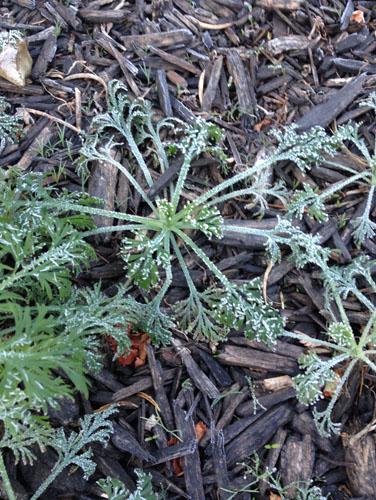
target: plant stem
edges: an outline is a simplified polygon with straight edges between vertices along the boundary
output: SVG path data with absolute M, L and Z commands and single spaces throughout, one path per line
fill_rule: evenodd
M 2 452 L 0 452 L 0 474 L 4 484 L 7 495 L 9 500 L 16 500 L 16 496 L 15 495 L 8 475 L 4 461 Z

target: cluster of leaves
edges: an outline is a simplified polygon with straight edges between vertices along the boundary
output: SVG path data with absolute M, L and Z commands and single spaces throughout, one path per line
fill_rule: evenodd
M 348 124 L 341 126 L 333 133 L 326 133 L 322 127 L 312 127 L 308 132 L 300 133 L 296 126 L 290 126 L 284 131 L 273 131 L 279 143 L 277 154 L 282 154 L 289 151 L 293 161 L 303 173 L 315 166 L 322 164 L 330 166 L 336 170 L 343 173 L 346 177 L 342 180 L 333 184 L 319 192 L 305 183 L 302 190 L 296 191 L 288 206 L 288 217 L 296 216 L 300 219 L 306 211 L 311 217 L 324 222 L 328 217 L 324 202 L 351 185 L 357 184 L 361 186 L 368 187 L 367 200 L 363 214 L 350 222 L 354 228 L 353 237 L 358 244 L 375 235 L 376 223 L 371 220 L 370 216 L 376 185 L 376 152 L 371 153 L 364 140 L 358 136 L 360 124 Z M 341 149 L 348 151 L 353 150 L 361 154 L 357 162 L 351 167 L 344 164 L 339 160 L 337 152 Z M 360 104 L 364 106 L 370 106 L 376 113 L 376 93 L 372 93 L 367 100 Z
M 108 500 L 158 500 L 158 496 L 153 491 L 151 481 L 151 475 L 146 473 L 139 469 L 134 469 L 138 477 L 136 490 L 131 494 L 122 481 L 109 477 L 105 479 L 100 479 L 97 483 L 105 493 Z
M 324 288 L 325 304 L 325 310 L 330 321 L 325 335 L 328 340 L 320 338 L 308 338 L 311 343 L 328 348 L 334 354 L 329 358 L 323 358 L 312 352 L 302 355 L 299 361 L 300 366 L 303 372 L 294 378 L 298 399 L 304 404 L 313 404 L 323 397 L 323 387 L 329 383 L 334 389 L 334 393 L 326 409 L 320 412 L 314 408 L 313 413 L 318 430 L 324 436 L 329 436 L 332 432 L 338 433 L 340 429 L 340 423 L 332 423 L 331 414 L 340 394 L 354 367 L 358 363 L 363 363 L 376 372 L 376 366 L 373 360 L 376 350 L 376 307 L 373 303 L 359 287 L 356 279 L 361 276 L 368 284 L 370 289 L 376 294 L 376 283 L 372 275 L 376 262 L 363 257 L 355 258 L 352 263 L 344 267 L 334 266 L 329 266 L 329 249 L 324 249 L 316 238 L 298 231 L 287 221 L 280 222 L 279 228 L 285 231 L 287 236 L 291 235 L 290 246 L 292 251 L 291 258 L 299 268 L 307 264 L 312 264 L 319 267 Z M 369 312 L 369 318 L 360 336 L 350 323 L 342 302 L 350 294 L 357 298 L 359 302 L 363 304 Z M 285 331 L 283 335 L 303 341 L 307 341 L 307 336 Z M 343 372 L 340 377 L 333 368 L 339 368 Z
M 170 337 L 168 329 L 173 321 L 162 314 L 160 306 L 172 281 L 173 271 L 171 262 L 174 257 L 188 284 L 189 297 L 174 308 L 175 320 L 180 321 L 180 325 L 198 336 L 210 339 L 224 338 L 232 326 L 243 327 L 249 337 L 260 339 L 272 344 L 283 329 L 283 322 L 277 312 L 263 302 L 259 284 L 256 280 L 244 286 L 234 286 L 195 242 L 195 235 L 201 232 L 209 239 L 222 237 L 223 229 L 227 229 L 217 208 L 219 203 L 240 195 L 253 195 L 265 203 L 265 196 L 272 194 L 284 201 L 280 185 L 273 192 L 273 187 L 265 185 L 262 173 L 265 169 L 264 163 L 248 168 L 211 189 L 193 201 L 185 203 L 182 194 L 192 162 L 201 153 L 208 152 L 223 161 L 224 157 L 220 143 L 223 134 L 217 127 L 198 118 L 193 125 L 187 125 L 176 119 L 166 119 L 154 124 L 152 118 L 151 104 L 141 99 L 132 102 L 126 94 L 124 85 L 117 80 L 109 83 L 108 111 L 94 118 L 92 125 L 96 130 L 95 135 L 86 138 L 81 151 L 84 162 L 96 160 L 110 163 L 118 168 L 142 199 L 148 212 L 147 217 L 121 213 L 90 207 L 66 205 L 66 209 L 117 218 L 119 222 L 117 226 L 89 231 L 83 234 L 90 235 L 105 231 L 128 231 L 122 243 L 122 256 L 129 281 L 147 290 L 160 285 L 159 290 L 146 306 L 145 325 L 154 343 L 167 342 Z M 150 172 L 143 156 L 143 148 L 150 147 L 150 140 L 157 156 L 162 174 L 168 169 L 171 154 L 181 154 L 183 162 L 176 181 L 163 191 L 163 195 L 155 200 L 148 196 L 143 185 L 137 181 L 127 168 L 115 159 L 111 151 L 117 144 L 109 134 L 121 134 L 143 175 L 146 186 L 150 188 L 153 184 Z M 195 254 L 215 279 L 216 284 L 201 292 L 193 282 L 182 251 L 182 243 Z M 160 137 L 161 131 L 166 128 L 177 137 L 175 141 L 162 141 Z M 260 181 L 245 187 L 238 188 L 241 182 L 254 178 Z M 266 235 L 271 239 L 273 234 L 250 229 L 248 233 Z M 230 230 L 244 232 L 244 228 L 231 226 Z M 275 156 L 266 162 L 276 161 Z
M 43 177 L 30 174 L 18 176 L 10 172 L 10 178 L 1 177 L 0 194 L 0 322 L 1 326 L 0 347 L 0 418 L 2 426 L 0 450 L 11 449 L 17 459 L 33 462 L 32 446 L 36 444 L 42 449 L 51 444 L 54 438 L 62 440 L 62 430 L 58 435 L 48 422 L 48 408 L 57 406 L 61 397 L 66 396 L 71 397 L 75 389 L 88 395 L 88 382 L 86 375 L 88 370 L 98 371 L 102 368 L 101 360 L 100 335 L 107 333 L 117 341 L 121 352 L 129 350 L 129 339 L 122 329 L 117 328 L 118 324 L 137 323 L 138 309 L 134 307 L 134 300 L 126 296 L 125 290 L 121 290 L 111 299 L 105 296 L 98 285 L 86 290 L 76 288 L 72 285 L 74 276 L 96 256 L 93 249 L 81 236 L 81 231 L 91 229 L 93 225 L 89 217 L 82 214 L 74 215 L 61 208 L 61 204 L 68 203 L 89 206 L 99 201 L 67 193 L 56 193 L 53 189 L 43 186 Z M 5 477 L 6 473 L 0 462 L 1 475 Z M 58 440 L 53 445 L 58 450 Z
M 22 117 L 18 115 L 11 115 L 7 114 L 7 110 L 10 108 L 10 104 L 4 99 L 6 98 L 0 96 L 0 150 L 8 143 L 14 143 L 18 141 L 19 137 L 21 137 L 23 133 L 22 130 Z M 0 48 L 1 46 L 1 39 L 0 41 Z

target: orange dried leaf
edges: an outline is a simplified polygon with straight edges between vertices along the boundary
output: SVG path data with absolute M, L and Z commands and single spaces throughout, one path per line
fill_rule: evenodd
M 260 122 L 254 125 L 254 129 L 256 132 L 260 132 L 262 128 L 263 127 L 271 124 L 271 120 L 267 119 L 265 119 Z
M 365 23 L 364 14 L 361 10 L 358 10 L 354 11 L 350 18 L 350 23 L 364 24 Z
M 206 425 L 201 421 L 196 424 L 195 429 L 198 443 L 201 439 L 205 433 L 206 429 Z

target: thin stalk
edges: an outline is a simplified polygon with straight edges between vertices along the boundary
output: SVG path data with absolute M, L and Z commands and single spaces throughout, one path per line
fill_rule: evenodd
M 55 466 L 51 472 L 39 487 L 32 497 L 31 496 L 30 500 L 37 500 L 42 494 L 57 477 L 64 469 L 67 465 L 64 460 L 59 463 L 55 464 Z
M 178 229 L 175 229 L 174 232 L 183 239 L 202 260 L 205 264 L 213 273 L 228 290 L 233 289 L 233 287 L 227 278 L 211 261 L 206 255 L 194 242 L 189 236 Z
M 16 500 L 16 497 L 9 478 L 4 461 L 2 452 L 0 452 L 0 475 L 3 481 L 6 492 L 7 495 L 9 500 Z
M 121 131 L 127 140 L 132 152 L 144 174 L 146 181 L 150 187 L 154 184 L 150 173 L 145 161 L 144 160 L 142 154 L 141 154 L 137 145 L 133 137 L 131 129 L 131 125 L 129 124 L 126 130 Z
M 348 347 L 345 347 L 325 341 L 320 339 L 312 338 L 310 336 L 306 336 L 293 333 L 294 332 L 285 331 L 283 335 L 287 337 L 292 338 L 298 340 L 308 341 L 317 344 L 321 346 L 327 347 L 331 349 L 339 351 L 345 354 L 349 351 Z
M 340 381 L 336 389 L 326 410 L 326 413 L 331 414 L 335 404 L 343 387 L 353 368 L 358 361 L 357 357 L 350 362 L 350 363 L 346 369 L 342 377 L 340 377 Z
M 365 327 L 359 340 L 358 345 L 362 349 L 368 341 L 368 336 L 369 332 L 374 324 L 376 317 L 376 311 L 374 311 L 368 321 Z

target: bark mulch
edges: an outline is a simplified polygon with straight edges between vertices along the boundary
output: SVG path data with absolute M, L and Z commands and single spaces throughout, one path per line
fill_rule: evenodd
M 255 161 L 256 155 L 265 152 L 264 139 L 269 130 L 295 122 L 303 132 L 315 125 L 333 126 L 361 120 L 360 134 L 374 148 L 375 123 L 368 107 L 357 106 L 376 86 L 375 34 L 376 20 L 375 1 L 342 0 L 151 0 L 66 0 L 1 0 L 0 5 L 0 29 L 24 31 L 34 65 L 25 87 L 17 87 L 0 78 L 0 92 L 16 108 L 23 107 L 29 123 L 25 137 L 16 145 L 8 145 L 1 154 L 0 165 L 47 173 L 62 167 L 63 173 L 57 185 L 71 191 L 82 189 L 74 164 L 82 144 L 76 130 L 89 130 L 92 117 L 106 108 L 106 85 L 113 78 L 124 80 L 132 98 L 142 96 L 151 101 L 157 116 L 176 116 L 188 122 L 200 115 L 224 129 L 232 168 Z M 93 375 L 89 400 L 63 401 L 60 410 L 52 413 L 53 421 L 68 428 L 80 415 L 119 401 L 119 413 L 113 418 L 115 431 L 108 448 L 93 445 L 97 471 L 87 483 L 79 472 L 67 471 L 55 481 L 44 497 L 84 500 L 101 498 L 94 480 L 109 475 L 120 479 L 132 490 L 135 484 L 135 467 L 151 473 L 156 490 L 165 490 L 165 498 L 226 499 L 232 495 L 223 490 L 242 490 L 251 480 L 243 477 L 242 461 L 251 464 L 256 451 L 264 467 L 277 468 L 283 484 L 319 478 L 323 493 L 335 500 L 376 498 L 375 444 L 371 434 L 355 446 L 343 435 L 324 439 L 317 433 L 310 408 L 298 404 L 290 379 L 299 372 L 297 360 L 306 347 L 280 340 L 273 352 L 260 343 L 246 339 L 240 331 L 233 331 L 226 342 L 216 345 L 194 340 L 176 330 L 172 345 L 156 349 L 145 343 L 146 362 L 125 366 L 112 361 L 111 346 L 107 346 L 107 361 L 100 375 Z M 286 255 L 269 275 L 262 240 L 228 233 L 222 241 L 199 241 L 231 280 L 248 280 L 258 276 L 264 279 L 269 300 L 280 306 L 288 329 L 316 336 L 326 327 L 322 314 L 322 287 L 317 271 L 308 269 L 297 271 Z M 364 211 L 364 194 L 360 189 L 342 193 L 340 203 L 334 204 L 329 221 L 318 224 L 304 215 L 302 229 L 321 236 L 322 244 L 343 251 L 335 257 L 340 265 L 362 254 L 376 258 L 376 242 L 368 240 L 358 249 L 347 226 L 340 228 L 341 218 L 353 219 Z M 334 419 L 343 424 L 344 433 L 352 434 L 372 421 L 374 411 L 373 376 L 356 370 L 335 408 Z M 99 260 L 78 277 L 81 287 L 100 281 L 109 295 L 124 278 L 123 264 L 117 255 L 117 238 L 105 237 L 95 243 Z M 105 172 L 96 167 L 86 187 L 92 195 L 104 198 L 110 208 L 116 200 L 125 200 L 120 209 L 137 212 L 140 201 L 110 168 Z M 277 166 L 276 171 L 291 188 L 298 182 L 320 188 L 340 180 L 340 173 L 330 168 L 316 168 L 303 176 L 291 163 Z M 246 199 L 226 204 L 225 218 L 272 228 L 284 207 L 270 205 L 261 221 L 255 217 L 256 209 L 245 210 Z M 13 475 L 31 493 L 55 461 L 51 449 L 39 457 L 33 467 L 15 466 Z M 200 193 L 206 182 L 216 184 L 222 177 L 213 160 L 199 159 L 190 181 Z M 352 323 L 363 325 L 368 315 L 356 301 L 344 303 Z M 176 276 L 167 301 L 172 304 L 186 294 L 185 281 Z M 259 483 L 259 493 L 239 492 L 236 499 L 272 498 L 266 483 Z M 208 286 L 210 279 L 193 260 L 189 268 L 196 282 Z M 156 193 L 166 181 L 153 171 Z M 57 123 L 65 127 L 65 143 L 59 142 Z M 362 11 L 364 21 L 354 17 L 354 11 Z M 171 430 L 181 439 L 171 440 Z

